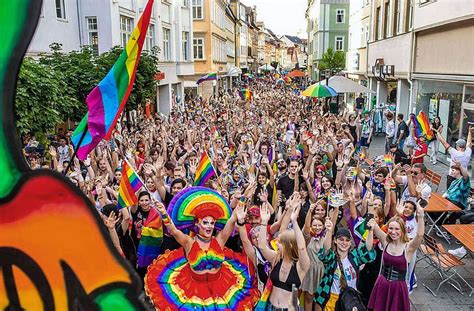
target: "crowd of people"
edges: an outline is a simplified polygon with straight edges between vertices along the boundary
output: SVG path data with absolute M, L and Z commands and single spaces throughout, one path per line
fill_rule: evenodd
M 214 310 L 226 309 L 231 305 L 240 310 L 292 310 L 295 296 L 301 297 L 304 310 L 342 310 L 363 305 L 373 310 L 409 310 L 409 294 L 416 286 L 416 254 L 425 232 L 424 208 L 429 202 L 432 190 L 426 179 L 425 158 L 436 164 L 439 144 L 443 145 L 451 156 L 446 198 L 466 212 L 449 214 L 443 222 L 473 222 L 473 216 L 468 210 L 470 182 L 467 169 L 472 153 L 472 130 L 452 148 L 443 137 L 439 118 L 433 119 L 433 153 L 429 155 L 426 137 L 415 138 L 412 124 L 401 114 L 386 113 L 386 153 L 392 161 L 384 160 L 384 154 L 371 154 L 368 149 L 375 135 L 370 111 L 364 110 L 364 101 L 358 98 L 355 113 L 345 109 L 330 111 L 327 101 L 301 97 L 289 87 L 278 84 L 270 77 L 248 80 L 233 90 L 219 92 L 208 100 L 186 95 L 182 109 L 173 111 L 168 118 L 158 114 L 150 116 L 140 109 L 135 119 L 119 123 L 111 141 L 102 141 L 85 160 L 72 159 L 74 149 L 70 141 L 71 133 L 63 131 L 51 139 L 54 143 L 41 151 L 34 137 L 25 137 L 24 152 L 32 168 L 50 168 L 65 174 L 92 202 L 108 228 L 116 249 L 127 259 L 144 281 L 147 294 L 158 309 L 171 310 L 200 306 Z M 231 212 L 223 226 L 217 226 L 225 211 L 208 208 L 195 213 L 193 235 L 180 229 L 168 208 L 173 199 L 192 187 L 201 157 L 204 152 L 210 157 L 216 175 L 204 185 L 229 204 Z M 138 205 L 116 209 L 124 159 L 139 174 L 145 186 L 137 193 Z M 157 220 L 164 228 L 155 261 L 143 259 L 140 250 L 148 235 L 144 234 Z M 159 273 L 180 260 L 176 284 Z M 254 93 L 250 100 L 241 100 L 238 91 L 245 86 Z M 176 286 L 181 286 L 182 297 L 167 295 Z

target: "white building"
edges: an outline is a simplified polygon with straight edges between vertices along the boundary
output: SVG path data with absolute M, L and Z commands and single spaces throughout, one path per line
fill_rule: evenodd
M 40 20 L 34 37 L 29 47 L 27 55 L 36 55 L 50 52 L 49 44 L 58 43 L 62 44 L 63 51 L 68 52 L 79 49 L 85 45 L 90 45 L 99 53 L 107 52 L 114 46 L 125 46 L 147 2 L 146 0 L 114 0 L 110 1 L 84 0 L 58 0 L 54 1 L 44 1 Z M 172 106 L 183 99 L 184 90 L 183 81 L 185 76 L 194 75 L 193 57 L 191 51 L 191 43 L 193 39 L 193 28 L 190 4 L 187 0 L 181 1 L 164 0 L 155 2 L 144 49 L 151 51 L 154 46 L 159 47 L 159 70 L 163 73 L 157 77 L 160 79 L 157 89 L 157 107 L 160 112 L 167 114 L 171 111 Z

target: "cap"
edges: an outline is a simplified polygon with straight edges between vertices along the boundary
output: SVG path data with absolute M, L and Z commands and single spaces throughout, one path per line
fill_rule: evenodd
M 254 205 L 249 208 L 248 213 L 249 216 L 253 216 L 260 217 L 260 208 L 258 206 Z
M 351 235 L 350 231 L 346 228 L 339 228 L 336 233 L 335 237 L 336 239 L 342 236 L 344 236 L 350 239 L 351 239 L 352 236 Z
M 465 148 L 467 143 L 466 144 L 466 140 L 462 139 L 458 139 L 456 142 L 456 146 L 461 148 Z

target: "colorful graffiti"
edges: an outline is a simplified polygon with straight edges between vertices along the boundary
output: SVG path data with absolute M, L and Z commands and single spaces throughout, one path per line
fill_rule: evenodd
M 14 130 L 14 95 L 17 75 L 23 56 L 34 33 L 40 13 L 42 0 L 0 0 L 0 25 L 2 41 L 0 48 L 0 222 L 0 310 L 136 310 L 141 309 L 137 298 L 140 288 L 140 283 L 133 269 L 121 257 L 113 246 L 106 231 L 93 207 L 85 196 L 64 177 L 49 171 L 30 171 L 25 162 L 18 146 L 18 138 Z

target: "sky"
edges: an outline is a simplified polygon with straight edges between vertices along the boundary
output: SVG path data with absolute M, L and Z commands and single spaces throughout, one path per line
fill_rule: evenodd
M 305 13 L 307 4 L 307 0 L 241 0 L 242 3 L 247 6 L 257 5 L 257 20 L 265 22 L 265 27 L 271 29 L 276 35 L 297 35 L 302 38 L 307 38 L 306 28 Z

